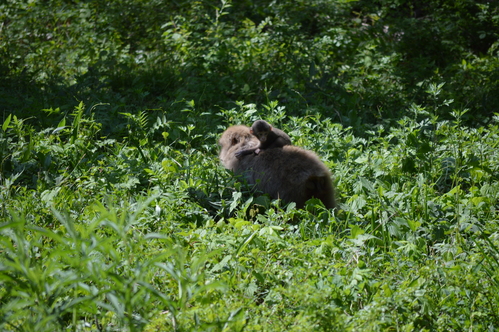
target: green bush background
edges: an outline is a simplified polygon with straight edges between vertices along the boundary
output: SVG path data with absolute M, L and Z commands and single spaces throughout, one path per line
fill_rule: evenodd
M 228 331 L 490 331 L 499 327 L 499 201 L 499 7 L 492 1 L 431 1 L 385 0 L 375 1 L 194 1 L 124 0 L 118 1 L 6 0 L 0 6 L 0 329 L 8 331 L 121 331 L 195 330 Z M 288 133 L 295 144 L 315 151 L 332 171 L 342 209 L 330 212 L 313 199 L 302 211 L 251 193 L 218 163 L 217 137 L 231 124 L 249 124 L 262 117 Z

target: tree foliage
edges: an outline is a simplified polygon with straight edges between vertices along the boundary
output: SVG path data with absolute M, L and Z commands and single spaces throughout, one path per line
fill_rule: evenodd
M 499 15 L 497 6 L 490 2 L 465 0 L 457 1 L 303 1 L 274 2 L 258 1 L 204 1 L 146 1 L 128 0 L 100 2 L 50 0 L 46 1 L 8 1 L 0 5 L 2 28 L 0 69 L 5 78 L 1 86 L 3 112 L 22 112 L 35 115 L 40 109 L 55 106 L 70 107 L 75 97 L 90 105 L 101 102 L 110 103 L 105 113 L 113 113 L 120 107 L 174 108 L 178 101 L 193 99 L 204 111 L 213 112 L 217 106 L 228 107 L 238 101 L 261 103 L 277 99 L 294 115 L 304 115 L 304 109 L 312 109 L 346 124 L 374 123 L 403 115 L 404 104 L 427 102 L 425 90 L 430 83 L 447 83 L 441 100 L 454 100 L 452 107 L 442 109 L 444 117 L 454 108 L 469 108 L 484 121 L 497 110 L 498 36 Z

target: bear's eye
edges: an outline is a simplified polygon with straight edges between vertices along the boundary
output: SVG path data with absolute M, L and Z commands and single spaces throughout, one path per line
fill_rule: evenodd
M 232 138 L 232 145 L 236 145 L 238 143 L 238 139 L 236 138 Z

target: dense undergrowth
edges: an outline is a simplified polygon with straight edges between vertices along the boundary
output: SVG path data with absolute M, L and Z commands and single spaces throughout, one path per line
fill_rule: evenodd
M 211 2 L 126 0 L 103 2 L 10 0 L 0 6 L 0 112 L 0 329 L 7 331 L 169 331 L 491 331 L 499 328 L 499 149 L 497 8 L 490 2 L 462 1 L 381 1 L 376 4 L 361 1 Z M 333 173 L 341 209 L 328 211 L 313 199 L 303 211 L 252 193 L 219 164 L 217 138 L 231 124 L 248 124 L 261 117 L 287 132 L 295 144 L 317 152 Z

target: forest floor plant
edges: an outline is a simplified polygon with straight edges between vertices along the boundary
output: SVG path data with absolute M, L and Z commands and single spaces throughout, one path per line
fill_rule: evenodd
M 0 2 L 0 276 L 0 331 L 493 331 L 499 329 L 499 79 L 499 8 L 493 1 L 455 0 L 418 1 L 404 0 L 354 1 L 338 0 L 250 1 L 206 0 L 33 1 L 9 0 Z M 318 200 L 310 200 L 303 210 L 254 192 L 219 164 L 217 138 L 230 125 L 251 123 L 261 118 L 288 133 L 293 144 L 314 151 L 333 173 L 340 209 L 328 211 Z
M 198 139 L 192 127 L 183 129 L 177 142 L 162 127 L 146 125 L 164 121 L 144 114 L 128 115 L 131 137 L 121 141 L 101 137 L 98 125 L 81 102 L 66 120 L 40 132 L 13 115 L 1 125 L 2 163 L 0 225 L 2 256 L 0 263 L 1 329 L 17 331 L 71 330 L 75 331 L 238 330 L 414 330 L 487 330 L 499 325 L 497 313 L 499 238 L 498 117 L 488 126 L 477 129 L 464 126 L 460 119 L 464 112 L 454 111 L 455 120 L 438 120 L 434 107 L 411 106 L 413 113 L 388 129 L 380 125 L 360 139 L 350 129 L 319 117 L 291 118 L 276 102 L 259 111 L 251 105 L 240 105 L 246 112 L 222 110 L 219 115 L 225 123 L 249 123 L 263 116 L 289 133 L 294 143 L 317 151 L 334 173 L 341 209 L 329 212 L 313 199 L 303 211 L 252 194 L 218 164 L 215 137 L 201 145 L 192 144 Z

